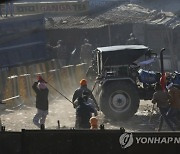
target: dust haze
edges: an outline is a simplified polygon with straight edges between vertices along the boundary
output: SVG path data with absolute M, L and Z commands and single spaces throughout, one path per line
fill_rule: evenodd
M 98 114 L 99 125 L 104 123 L 105 129 L 120 129 L 120 127 L 124 127 L 127 131 L 137 132 L 135 131 L 153 131 L 157 128 L 159 115 L 158 115 L 156 110 L 154 110 L 152 115 L 151 109 L 152 111 L 152 103 L 149 101 L 141 101 L 140 106 L 138 111 L 132 118 L 125 122 L 121 121 L 113 121 L 109 119 L 108 120 L 100 110 Z M 57 92 L 55 95 L 52 95 L 52 91 L 54 93 L 53 89 L 49 86 L 48 85 L 49 91 L 49 113 L 46 120 L 46 126 L 45 124 L 46 129 L 58 129 L 58 124 L 57 122 L 59 119 L 60 123 L 60 129 L 70 129 L 74 127 L 75 123 L 75 109 L 74 109 L 72 104 Z M 5 127 L 7 131 L 21 131 L 21 129 L 39 129 L 33 124 L 32 120 L 34 116 L 36 113 L 35 102 L 33 101 L 26 104 L 22 102 L 19 102 L 20 105 L 7 108 L 5 105 L 1 105 L 1 110 L 2 110 L 0 114 L 2 122 Z M 72 89 L 64 94 L 61 89 L 56 89 L 64 95 L 69 99 L 71 100 L 72 98 L 73 92 L 77 87 L 72 87 Z M 149 122 L 150 117 L 151 118 L 152 118 L 151 122 Z M 35 97 L 34 95 L 34 99 L 35 101 Z

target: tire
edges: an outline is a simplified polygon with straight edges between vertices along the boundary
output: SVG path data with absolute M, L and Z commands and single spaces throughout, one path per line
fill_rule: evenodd
M 126 120 L 132 117 L 137 111 L 139 107 L 139 103 L 140 101 L 137 89 L 132 83 L 126 82 L 112 82 L 102 89 L 99 100 L 101 109 L 105 116 L 106 116 L 111 119 L 116 120 Z

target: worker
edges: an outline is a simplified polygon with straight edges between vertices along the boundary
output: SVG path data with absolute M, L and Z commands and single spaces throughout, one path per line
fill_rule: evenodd
M 139 45 L 139 41 L 138 40 L 134 35 L 133 33 L 130 33 L 129 38 L 126 43 L 126 45 Z
M 50 52 L 52 52 L 53 56 L 55 53 L 55 56 L 54 56 L 59 66 L 59 67 L 63 67 L 63 66 L 67 65 L 67 58 L 68 54 L 66 50 L 66 47 L 63 41 L 62 40 L 58 40 L 57 43 L 56 47 L 55 45 L 54 47 L 49 44 L 47 44 L 47 47 Z
M 169 101 L 170 97 L 167 91 L 163 91 L 161 86 L 158 82 L 155 86 L 155 93 L 153 95 L 152 102 L 153 104 L 157 103 L 157 107 L 159 108 L 160 112 L 161 113 L 159 126 L 158 131 L 160 131 L 162 127 L 163 121 L 164 119 L 170 129 L 173 131 L 175 130 L 172 125 L 170 121 L 166 115 L 169 108 Z
M 99 111 L 99 107 L 95 98 L 92 93 L 90 89 L 88 89 L 87 85 L 87 81 L 85 79 L 81 79 L 83 80 L 80 80 L 80 87 L 77 89 L 75 91 L 73 95 L 72 101 L 74 105 L 74 107 L 76 107 L 76 103 L 75 102 L 78 97 L 82 97 L 83 92 L 85 91 L 89 93 L 89 98 L 91 98 L 93 100 L 97 110 Z
M 90 125 L 90 129 L 98 129 L 98 121 L 97 117 L 93 116 L 92 116 L 89 121 Z
M 180 92 L 179 85 L 171 84 L 169 87 L 168 94 L 169 92 L 170 98 L 170 108 L 167 113 L 167 117 L 170 119 L 177 129 L 179 129 L 180 127 L 180 125 L 178 121 L 178 115 L 180 111 Z
M 91 65 L 92 53 L 92 44 L 90 44 L 88 39 L 84 39 L 84 44 L 81 45 L 80 56 L 81 63 L 87 63 L 88 67 L 89 66 Z
M 47 81 L 46 83 L 43 78 L 40 76 L 38 76 L 38 81 L 34 83 L 32 87 L 36 94 L 36 104 L 37 112 L 33 119 L 33 123 L 38 127 L 41 128 L 41 125 L 45 125 L 46 118 L 48 114 L 48 95 L 49 91 L 46 85 Z
M 13 1 L 11 0 L 8 2 L 8 0 L 5 4 L 5 8 L 6 16 L 7 17 L 9 13 L 11 14 L 9 15 L 13 16 L 14 11 L 14 8 Z
M 90 128 L 90 124 L 89 121 L 92 116 L 92 113 L 94 113 L 94 116 L 97 116 L 97 110 L 93 108 L 90 104 L 87 104 L 87 99 L 83 97 L 78 97 L 77 102 L 78 100 L 78 107 L 76 109 L 76 119 L 75 128 L 83 128 L 88 129 Z
M 96 107 L 97 105 L 93 99 L 91 98 L 90 97 L 90 93 L 87 91 L 83 91 L 82 96 L 86 101 L 86 103 L 93 107 L 94 109 L 98 108 Z

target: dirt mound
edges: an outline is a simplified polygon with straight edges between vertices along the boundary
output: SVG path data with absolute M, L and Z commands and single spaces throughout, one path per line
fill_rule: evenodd
M 174 26 L 177 26 L 180 22 L 179 18 L 172 12 L 167 12 L 155 10 L 142 4 L 123 4 L 116 6 L 113 8 L 102 13 L 94 13 L 90 15 L 69 16 L 49 17 L 46 20 L 46 28 L 49 29 L 59 29 L 80 28 L 96 28 L 105 26 L 109 24 L 113 24 L 132 23 L 140 23 L 161 24 L 170 24 L 174 23 L 173 27 Z M 153 6 L 152 4 L 149 6 Z

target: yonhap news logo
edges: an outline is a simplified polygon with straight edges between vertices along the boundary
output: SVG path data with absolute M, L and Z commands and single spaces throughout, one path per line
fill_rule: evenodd
M 173 137 L 175 136 L 171 137 L 170 136 L 166 137 L 161 136 L 139 137 L 133 137 L 133 134 L 131 133 L 123 133 L 119 138 L 119 142 L 120 144 L 123 149 L 130 147 L 133 143 L 140 144 L 180 144 L 180 137 Z
M 133 137 L 132 133 L 125 133 L 121 135 L 119 139 L 119 140 L 121 147 L 125 149 L 126 148 L 132 145 L 133 143 Z

